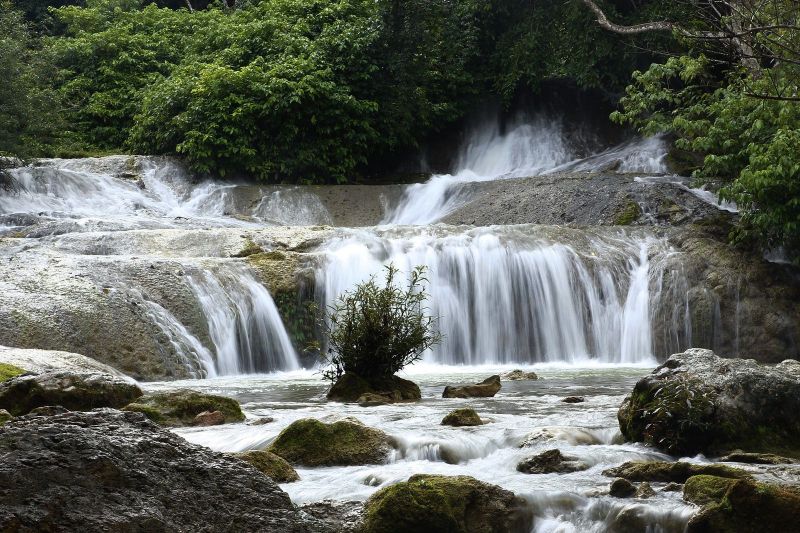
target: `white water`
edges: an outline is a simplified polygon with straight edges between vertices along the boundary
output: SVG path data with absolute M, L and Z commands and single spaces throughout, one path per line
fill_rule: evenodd
M 469 193 L 461 186 L 467 183 L 533 176 L 562 171 L 598 171 L 612 168 L 621 172 L 665 173 L 666 146 L 662 139 L 655 137 L 630 141 L 584 158 L 580 157 L 578 148 L 570 144 L 564 127 L 558 122 L 541 116 L 533 120 L 511 126 L 505 133 L 496 124 L 475 130 L 462 148 L 453 174 L 433 175 L 426 183 L 408 185 L 398 204 L 389 210 L 382 223 L 401 225 L 424 225 L 439 221 L 469 201 Z
M 739 209 L 735 202 L 720 199 L 718 194 L 711 191 L 707 190 L 705 186 L 697 187 L 691 187 L 686 184 L 686 180 L 678 176 L 643 176 L 634 178 L 635 181 L 643 183 L 668 183 L 688 192 L 704 202 L 709 204 L 721 210 L 727 211 L 731 213 L 738 213 Z
M 639 237 L 600 238 L 573 233 L 553 234 L 535 227 L 507 229 L 495 227 L 444 234 L 431 230 L 402 230 L 382 232 L 357 231 L 327 243 L 317 273 L 317 293 L 323 305 L 329 305 L 340 295 L 371 276 L 381 277 L 383 266 L 391 263 L 406 273 L 419 264 L 427 267 L 429 312 L 437 318 L 444 341 L 424 358 L 433 363 L 466 365 L 563 361 L 577 363 L 591 359 L 612 363 L 654 362 L 651 302 L 659 297 L 651 287 L 651 280 L 660 279 L 660 271 L 652 271 L 647 252 L 660 250 L 664 243 Z M 572 237 L 574 245 L 566 245 Z

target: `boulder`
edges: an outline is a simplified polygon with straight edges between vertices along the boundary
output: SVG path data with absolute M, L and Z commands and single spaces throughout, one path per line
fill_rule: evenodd
M 652 497 L 656 495 L 656 493 L 648 482 L 641 482 L 637 488 L 635 493 L 635 497 L 640 499 L 644 499 Z
M 751 477 L 746 471 L 724 465 L 709 463 L 701 464 L 681 461 L 675 462 L 651 461 L 653 462 L 632 461 L 603 471 L 603 475 L 620 478 L 637 482 L 645 481 L 652 482 L 672 482 L 683 483 L 690 477 L 704 474 L 735 479 L 746 479 Z
M 650 374 L 637 382 L 631 394 L 623 402 L 618 414 L 621 431 L 628 440 L 642 442 L 659 447 L 673 455 L 705 454 L 713 455 L 737 448 L 753 452 L 771 452 L 800 457 L 800 366 L 789 363 L 767 366 L 748 359 L 723 359 L 706 349 L 692 349 L 674 355 Z
M 442 396 L 445 398 L 459 398 L 482 397 L 493 397 L 501 388 L 500 375 L 495 375 L 490 377 L 478 384 L 461 386 L 446 386 Z
M 328 392 L 326 396 L 328 400 L 342 402 L 356 402 L 361 404 L 376 405 L 405 401 L 413 401 L 421 399 L 421 391 L 415 383 L 395 376 L 385 379 L 368 381 L 355 374 L 349 372 L 341 375 Z
M 283 458 L 271 452 L 264 450 L 251 450 L 249 451 L 232 454 L 234 456 L 250 464 L 258 470 L 278 483 L 285 483 L 297 481 L 301 478 L 291 465 Z
M 484 424 L 484 423 L 479 416 L 476 411 L 470 408 L 463 408 L 454 410 L 445 416 L 441 422 L 441 425 L 446 425 L 458 427 L 463 426 L 478 426 Z
M 414 475 L 406 481 L 383 488 L 366 501 L 362 533 L 390 533 L 394 532 L 415 533 L 442 532 L 459 533 L 508 533 L 531 530 L 532 520 L 524 501 L 505 489 L 465 476 Z
M 166 429 L 161 428 L 139 413 L 102 409 L 89 412 L 70 412 L 48 417 L 21 417 L 4 426 L 0 436 L 0 531 L 263 531 L 300 533 L 306 530 L 301 517 L 286 494 L 270 479 L 241 461 L 190 443 Z
M 193 426 L 213 426 L 225 424 L 225 415 L 220 411 L 205 411 L 196 415 L 192 423 Z
M 132 380 L 102 373 L 75 373 L 60 371 L 55 371 L 34 375 L 21 375 L 0 383 L 0 407 L 7 410 L 14 415 L 22 415 L 37 407 L 48 406 L 60 406 L 73 411 L 89 410 L 99 407 L 122 407 L 142 395 L 142 391 Z
M 5 363 L 0 363 L 0 383 L 14 377 L 24 374 L 26 371 L 23 369 L 13 365 Z
M 732 480 L 710 476 L 694 476 L 687 481 L 683 497 L 693 503 L 703 505 L 702 509 L 690 519 L 686 529 L 687 533 L 730 533 L 771 531 L 775 532 L 796 531 L 800 520 L 800 491 L 796 488 L 778 486 L 746 479 Z
M 585 398 L 580 396 L 568 396 L 561 400 L 562 402 L 567 403 L 581 403 L 585 402 Z
M 195 425 L 198 415 L 207 412 L 220 412 L 223 417 L 223 423 L 240 422 L 246 420 L 237 401 L 223 396 L 208 394 L 188 389 L 182 390 L 147 394 L 122 408 L 127 411 L 141 412 L 154 421 L 162 425 L 175 427 Z M 213 418 L 206 418 L 206 420 L 219 420 L 219 415 L 213 415 Z
M 563 455 L 558 449 L 551 449 L 531 457 L 521 462 L 517 466 L 517 470 L 524 473 L 533 474 L 567 473 L 585 470 L 590 467 L 577 458 Z
M 108 365 L 77 353 L 52 350 L 31 349 L 15 348 L 0 346 L 0 368 L 5 364 L 9 364 L 28 372 L 37 374 L 52 371 L 97 372 L 125 377 L 123 373 Z
M 392 448 L 390 436 L 381 431 L 350 420 L 341 420 L 328 424 L 315 419 L 302 419 L 292 423 L 280 433 L 270 447 L 270 451 L 280 456 L 292 464 L 307 466 L 339 466 L 373 464 L 379 464 L 385 461 L 389 452 Z
M 623 498 L 628 498 L 634 495 L 637 490 L 636 486 L 628 480 L 621 478 L 616 478 L 610 485 L 609 490 L 609 494 L 614 497 Z
M 516 381 L 535 380 L 539 379 L 538 375 L 534 372 L 526 372 L 519 369 L 514 370 L 502 373 L 500 375 L 501 380 L 508 381 Z

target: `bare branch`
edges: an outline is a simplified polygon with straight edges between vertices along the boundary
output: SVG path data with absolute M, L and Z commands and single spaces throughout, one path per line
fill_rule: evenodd
M 665 21 L 657 22 L 652 22 L 628 26 L 623 26 L 610 22 L 605 14 L 599 6 L 593 0 L 583 0 L 584 4 L 595 14 L 598 24 L 605 29 L 616 33 L 625 34 L 635 34 L 656 31 L 672 31 L 674 27 L 673 23 Z

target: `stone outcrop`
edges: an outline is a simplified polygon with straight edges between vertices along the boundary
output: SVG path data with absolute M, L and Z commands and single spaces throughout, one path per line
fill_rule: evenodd
M 165 426 L 215 425 L 222 423 L 242 422 L 246 419 L 237 401 L 231 398 L 186 389 L 177 391 L 153 393 L 147 394 L 124 407 L 125 411 L 141 412 L 153 421 Z
M 75 373 L 59 371 L 55 371 L 34 375 L 21 375 L 0 383 L 0 408 L 5 409 L 15 416 L 25 414 L 38 407 L 47 406 L 61 406 L 72 411 L 84 411 L 99 407 L 122 407 L 142 395 L 141 389 L 132 380 L 102 373 Z
M 456 533 L 514 533 L 531 530 L 531 517 L 523 501 L 511 492 L 466 476 L 413 475 L 408 481 L 395 484 L 382 489 L 366 501 L 362 533 L 388 533 L 392 532 L 421 533 L 438 531 Z
M 271 452 L 264 450 L 251 450 L 231 455 L 250 464 L 258 470 L 278 483 L 285 483 L 298 481 L 300 478 L 294 468 L 283 458 Z
M 773 452 L 795 457 L 800 455 L 800 367 L 796 361 L 786 361 L 774 366 L 762 365 L 751 359 L 723 359 L 708 350 L 690 349 L 683 353 L 674 355 L 650 374 L 637 382 L 630 396 L 625 399 L 618 413 L 621 432 L 629 440 L 651 444 L 675 455 L 701 453 L 712 455 L 735 449 L 751 452 Z
M 109 410 L 98 410 L 90 412 L 71 412 L 48 417 L 21 417 L 4 426 L 0 438 L 0 531 L 254 531 L 297 533 L 307 530 L 289 498 L 272 480 L 244 462 L 187 442 L 173 433 L 149 421 L 142 414 Z
M 650 462 L 638 461 L 632 461 L 603 471 L 603 475 L 614 477 L 636 482 L 668 482 L 683 483 L 690 477 L 700 475 L 709 475 L 734 479 L 746 479 L 751 477 L 746 471 L 724 465 L 712 463 L 701 464 L 682 461 L 672 462 L 654 461 Z
M 382 431 L 365 426 L 357 421 L 346 419 L 327 424 L 315 419 L 302 419 L 292 423 L 281 432 L 270 446 L 269 451 L 283 458 L 292 464 L 312 467 L 319 466 L 342 466 L 384 463 L 392 447 L 392 439 Z
M 414 401 L 421 399 L 421 391 L 415 383 L 395 376 L 385 379 L 369 381 L 355 374 L 347 372 L 340 377 L 326 394 L 327 399 L 331 401 L 346 402 L 373 405 L 406 401 Z
M 494 375 L 477 384 L 460 386 L 446 386 L 442 396 L 445 398 L 460 398 L 483 397 L 493 397 L 501 388 L 500 375 Z
M 466 426 L 478 426 L 485 423 L 480 417 L 474 409 L 468 408 L 463 408 L 454 410 L 446 415 L 442 420 L 441 425 L 445 425 L 457 427 Z
M 585 470 L 589 468 L 589 466 L 575 457 L 563 455 L 558 449 L 551 449 L 531 457 L 520 462 L 517 466 L 517 471 L 529 474 L 567 473 Z
M 7 364 L 18 367 L 25 371 L 37 374 L 52 371 L 93 372 L 98 372 L 120 376 L 124 376 L 124 374 L 111 366 L 80 354 L 53 350 L 28 349 L 0 346 L 0 366 Z

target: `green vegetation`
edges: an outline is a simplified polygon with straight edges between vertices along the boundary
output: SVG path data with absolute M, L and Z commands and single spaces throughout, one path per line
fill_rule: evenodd
M 250 464 L 261 472 L 279 483 L 285 483 L 297 481 L 301 478 L 294 469 L 286 460 L 275 454 L 264 450 L 251 450 L 249 451 L 233 454 L 236 457 Z
M 25 370 L 10 364 L 0 363 L 0 382 L 4 381 L 11 378 L 25 373 Z
M 328 329 L 329 348 L 324 357 L 330 368 L 324 373 L 328 379 L 335 381 L 346 372 L 354 374 L 371 383 L 389 379 L 398 371 L 421 358 L 424 351 L 438 343 L 442 336 L 436 329 L 435 319 L 425 314 L 424 303 L 427 297 L 424 287 L 424 268 L 418 267 L 412 271 L 406 288 L 398 287 L 396 280 L 399 270 L 390 264 L 386 269 L 385 285 L 381 287 L 375 281 L 374 277 L 342 295 L 331 307 L 328 318 L 322 325 Z

